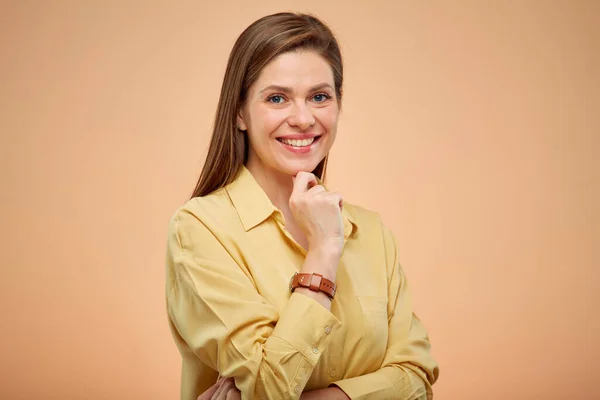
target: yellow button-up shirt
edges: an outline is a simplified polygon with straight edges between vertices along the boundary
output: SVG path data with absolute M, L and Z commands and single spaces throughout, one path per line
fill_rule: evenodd
M 431 386 L 438 377 L 438 366 L 430 354 L 430 345 L 426 331 L 412 311 L 411 299 L 404 273 L 399 264 L 394 236 L 382 224 L 378 214 L 344 202 L 343 212 L 345 243 L 337 273 L 337 292 L 329 311 L 314 300 L 300 293 L 289 294 L 289 279 L 302 268 L 306 252 L 286 230 L 283 215 L 273 204 L 248 170 L 244 166 L 235 181 L 210 195 L 190 200 L 175 212 L 169 224 L 166 266 L 166 301 L 171 330 L 182 357 L 181 400 L 192 400 L 212 385 L 219 376 L 233 377 L 243 399 L 297 399 L 302 392 L 337 385 L 352 399 L 428 399 L 432 397 Z

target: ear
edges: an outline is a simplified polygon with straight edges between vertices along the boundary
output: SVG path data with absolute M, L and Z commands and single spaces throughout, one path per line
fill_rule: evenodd
M 238 114 L 236 122 L 238 129 L 242 131 L 246 131 L 247 130 L 247 126 L 244 119 L 242 112 L 242 110 L 240 110 Z

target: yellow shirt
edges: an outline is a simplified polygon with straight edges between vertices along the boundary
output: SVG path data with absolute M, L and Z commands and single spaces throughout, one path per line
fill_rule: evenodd
M 390 231 L 383 226 L 377 214 L 345 202 L 342 212 L 346 239 L 336 278 L 337 292 L 329 311 L 314 300 L 300 293 L 289 294 L 289 281 L 293 274 L 301 269 L 306 253 L 285 229 L 283 214 L 275 207 L 247 169 L 243 167 L 233 183 L 207 196 L 190 200 L 175 212 L 169 224 L 166 266 L 166 301 L 171 330 L 182 357 L 181 400 L 193 400 L 215 382 L 219 375 L 233 378 L 244 399 L 297 399 L 302 392 L 337 385 L 352 399 L 431 399 L 431 386 L 437 379 L 438 367 L 430 354 L 430 345 L 426 331 L 412 311 L 411 299 L 405 276 L 398 262 L 395 240 Z

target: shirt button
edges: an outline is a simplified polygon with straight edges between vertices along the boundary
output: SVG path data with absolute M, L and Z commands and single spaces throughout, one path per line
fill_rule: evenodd
M 294 390 L 295 390 L 295 391 L 298 395 L 301 391 L 301 387 L 298 385 L 297 385 Z
M 325 332 L 326 334 L 330 334 L 331 332 L 331 327 L 327 326 L 325 328 Z
M 334 377 L 336 375 L 336 371 L 335 369 L 331 369 L 330 374 L 331 377 Z
M 312 349 L 312 351 L 314 354 L 318 354 L 319 350 L 315 345 Z

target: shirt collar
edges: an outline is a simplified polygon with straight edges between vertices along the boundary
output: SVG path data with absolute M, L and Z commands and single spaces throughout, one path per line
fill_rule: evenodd
M 266 194 L 246 167 L 242 166 L 237 176 L 233 182 L 226 186 L 226 190 L 231 200 L 246 231 L 250 230 L 263 222 L 275 212 L 279 211 L 272 203 Z M 344 235 L 346 239 L 350 237 L 355 233 L 357 226 L 353 218 L 345 207 L 342 207 L 342 214 L 344 225 Z M 318 183 L 323 184 L 320 179 Z
M 237 176 L 233 182 L 226 186 L 227 192 L 237 212 L 244 227 L 245 231 L 248 231 L 261 223 L 277 210 L 266 194 L 246 167 L 242 166 Z

